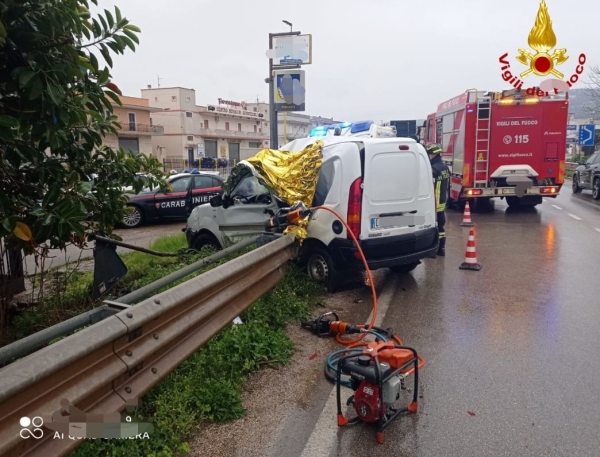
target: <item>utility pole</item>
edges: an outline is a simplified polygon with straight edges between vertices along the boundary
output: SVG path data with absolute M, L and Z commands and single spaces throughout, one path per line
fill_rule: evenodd
M 160 78 L 160 76 L 158 75 L 157 76 L 157 81 L 159 89 L 160 87 L 160 81 L 164 78 Z

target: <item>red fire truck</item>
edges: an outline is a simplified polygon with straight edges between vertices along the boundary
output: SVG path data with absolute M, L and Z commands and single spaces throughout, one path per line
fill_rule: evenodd
M 425 124 L 422 139 L 425 144 L 439 143 L 443 150 L 443 159 L 450 168 L 452 173 L 450 195 L 451 200 L 457 202 L 473 199 L 506 198 L 508 206 L 534 206 L 542 202 L 542 197 L 556 197 L 564 181 L 568 111 L 568 93 L 547 94 L 541 97 L 528 95 L 524 90 L 515 89 L 499 93 L 471 90 L 439 105 L 436 113 L 429 115 Z

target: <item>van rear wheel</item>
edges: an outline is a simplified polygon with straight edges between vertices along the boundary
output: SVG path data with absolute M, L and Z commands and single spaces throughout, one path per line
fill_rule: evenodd
M 327 251 L 322 248 L 312 248 L 308 254 L 306 266 L 308 276 L 315 281 L 324 284 L 330 292 L 334 292 L 338 290 L 339 286 L 339 274 L 333 260 Z

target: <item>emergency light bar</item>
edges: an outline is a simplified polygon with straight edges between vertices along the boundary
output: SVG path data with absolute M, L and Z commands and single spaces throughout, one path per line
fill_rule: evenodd
M 373 120 L 366 120 L 352 123 L 350 122 L 314 127 L 310 132 L 309 137 L 342 136 L 357 136 L 377 138 L 378 137 L 397 137 L 395 127 L 389 127 L 376 125 Z

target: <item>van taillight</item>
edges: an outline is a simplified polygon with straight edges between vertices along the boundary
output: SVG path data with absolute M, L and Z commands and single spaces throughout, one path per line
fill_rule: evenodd
M 362 178 L 358 177 L 352 184 L 350 188 L 348 202 L 347 223 L 357 240 L 360 234 L 362 203 Z M 346 238 L 351 239 L 350 233 Z

